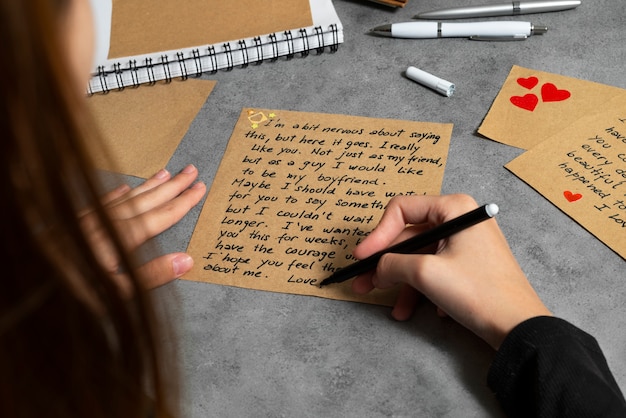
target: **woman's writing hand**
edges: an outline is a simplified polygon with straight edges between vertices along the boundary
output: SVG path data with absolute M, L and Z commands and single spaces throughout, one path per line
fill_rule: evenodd
M 206 191 L 206 186 L 200 182 L 194 183 L 199 172 L 193 165 L 189 165 L 173 178 L 167 170 L 161 170 L 136 188 L 131 188 L 127 185 L 121 186 L 103 196 L 102 201 L 123 241 L 129 251 L 133 251 L 152 238 L 171 227 L 184 217 L 201 199 Z M 183 275 L 193 267 L 193 261 L 187 253 L 177 252 L 156 257 L 138 268 L 140 276 L 145 280 L 144 285 L 148 288 L 157 287 Z M 120 279 L 124 276 L 119 270 L 119 261 L 112 251 L 109 241 L 103 233 L 96 216 L 90 211 L 85 211 L 81 216 L 81 221 L 103 265 Z
M 385 254 L 379 262 L 376 271 L 356 277 L 352 286 L 356 293 L 366 293 L 376 287 L 382 289 L 401 284 L 403 288 L 392 313 L 395 319 L 406 320 L 411 316 L 420 292 L 445 313 L 469 329 L 497 349 L 505 337 L 516 325 L 529 318 L 542 315 L 551 315 L 531 286 L 510 250 L 506 240 L 494 218 L 462 231 L 439 243 L 437 248 L 431 249 L 431 254 Z M 391 199 L 379 224 L 367 238 L 354 249 L 354 257 L 361 259 L 419 232 L 459 216 L 477 207 L 476 201 L 465 195 L 437 196 L 402 196 Z

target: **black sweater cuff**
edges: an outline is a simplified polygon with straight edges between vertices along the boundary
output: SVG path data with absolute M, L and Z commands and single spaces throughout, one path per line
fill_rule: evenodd
M 594 338 L 566 321 L 554 317 L 542 316 L 530 319 L 518 325 L 504 340 L 490 368 L 488 376 L 488 384 L 495 394 L 508 416 L 515 417 L 580 417 L 595 416 L 610 417 L 615 416 L 626 417 L 626 405 L 622 394 L 609 369 L 601 349 Z

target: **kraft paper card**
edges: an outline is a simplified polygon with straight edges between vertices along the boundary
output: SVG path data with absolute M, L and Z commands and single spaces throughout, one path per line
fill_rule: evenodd
M 169 83 L 158 83 L 152 86 L 143 86 L 133 90 L 132 94 L 112 92 L 108 94 L 91 96 L 87 100 L 103 138 L 105 148 L 110 154 L 112 162 L 99 153 L 95 153 L 97 168 L 143 178 L 148 178 L 166 165 L 217 82 L 197 79 L 189 79 L 185 81 L 173 81 Z
M 479 129 L 478 133 L 492 140 L 527 150 L 562 130 L 585 116 L 602 112 L 606 103 L 615 97 L 623 94 L 626 90 L 597 83 L 521 67 L 514 65 Z
M 313 22 L 309 0 L 265 0 L 261 2 L 254 0 L 238 0 L 234 1 L 214 0 L 187 0 L 183 2 L 167 0 L 136 1 L 126 0 L 112 0 L 111 37 L 109 58 L 115 58 L 145 54 L 161 51 L 174 50 L 246 38 L 293 29 L 311 26 Z
M 606 104 L 607 110 L 600 115 L 594 115 L 584 118 L 528 151 L 505 166 L 508 169 L 540 193 L 621 256 L 626 259 L 626 94 Z
M 350 282 L 319 288 L 320 282 L 334 271 L 355 261 L 350 252 L 377 224 L 389 199 L 394 195 L 440 194 L 452 130 L 452 124 L 444 124 L 279 110 L 244 109 L 236 125 L 190 242 L 188 250 L 196 262 L 194 268 L 184 279 L 269 291 L 317 296 L 334 299 L 356 301 L 391 306 L 398 290 L 377 291 L 365 296 L 357 296 L 350 289 Z

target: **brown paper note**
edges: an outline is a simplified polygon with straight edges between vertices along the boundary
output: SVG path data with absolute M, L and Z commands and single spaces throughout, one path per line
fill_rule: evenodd
M 215 81 L 189 79 L 185 81 L 173 81 L 169 83 L 158 83 L 152 86 L 145 86 L 135 89 L 129 94 L 114 92 L 104 95 L 99 94 L 89 97 L 87 101 L 95 118 L 103 138 L 105 148 L 111 155 L 113 164 L 103 155 L 95 154 L 97 167 L 103 169 L 144 178 L 150 177 L 160 169 L 165 167 L 194 119 L 215 85 Z
M 608 104 L 608 109 L 605 113 L 584 118 L 512 161 L 505 166 L 621 256 L 626 259 L 626 93 Z
M 613 98 L 622 94 L 625 90 L 597 83 L 525 68 L 514 65 L 510 73 L 478 131 L 481 135 L 498 142 L 524 149 L 529 149 L 585 116 L 601 112 L 605 104 Z
M 266 0 L 261 2 L 254 0 L 238 0 L 234 1 L 214 0 L 187 0 L 182 2 L 167 0 L 113 0 L 109 58 L 117 58 L 192 47 L 235 40 L 292 29 L 311 26 L 313 22 L 310 9 L 309 0 Z
M 395 195 L 439 194 L 444 172 L 453 125 L 278 110 L 244 109 L 235 128 L 192 237 L 188 250 L 197 262 L 185 279 L 261 290 L 308 295 L 386 305 L 393 305 L 397 291 L 376 291 L 366 296 L 358 296 L 349 291 L 349 282 L 320 288 L 319 283 L 334 271 L 355 261 L 350 252 L 377 224 L 389 199 Z

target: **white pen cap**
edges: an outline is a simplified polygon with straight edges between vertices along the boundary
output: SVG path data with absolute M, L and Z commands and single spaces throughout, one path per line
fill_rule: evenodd
M 455 88 L 454 84 L 448 81 L 444 80 L 429 73 L 412 66 L 410 66 L 406 71 L 406 76 L 411 79 L 440 93 L 448 97 L 452 96 L 454 92 Z

